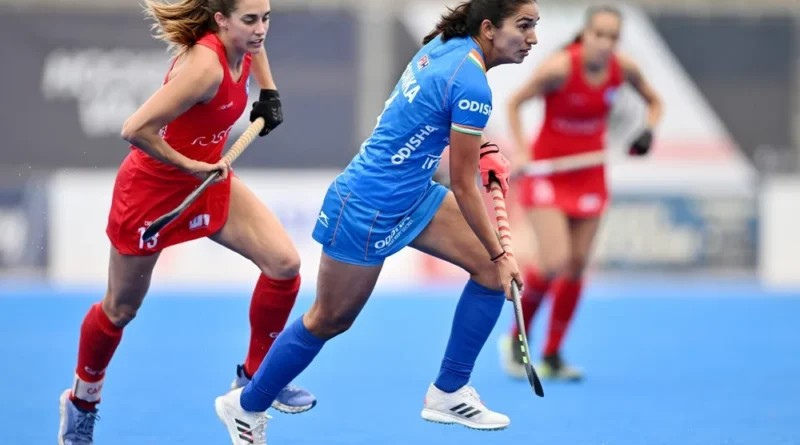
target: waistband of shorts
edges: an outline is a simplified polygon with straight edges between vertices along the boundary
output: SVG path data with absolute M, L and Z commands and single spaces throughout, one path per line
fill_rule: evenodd
M 425 198 L 430 188 L 434 186 L 433 182 L 409 205 L 405 208 L 400 210 L 391 210 L 391 213 L 379 204 L 374 202 L 359 195 L 352 189 L 343 173 L 340 173 L 334 180 L 334 186 L 340 197 L 349 196 L 357 198 L 364 205 L 376 211 L 380 211 L 382 216 L 390 217 L 400 217 L 406 214 L 420 204 Z M 339 188 L 340 184 L 345 188 L 343 190 Z

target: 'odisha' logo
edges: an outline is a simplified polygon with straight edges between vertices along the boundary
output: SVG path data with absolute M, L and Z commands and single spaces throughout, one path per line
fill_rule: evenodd
M 458 108 L 462 110 L 480 113 L 489 116 L 492 110 L 492 105 L 466 99 L 463 99 L 458 102 Z
M 419 130 L 416 134 L 412 135 L 402 148 L 399 149 L 391 158 L 391 162 L 396 165 L 402 164 L 405 160 L 409 158 L 414 151 L 425 141 L 428 136 L 437 130 L 437 127 L 426 125 Z
M 408 229 L 413 221 L 410 216 L 407 216 L 397 224 L 385 238 L 377 241 L 374 244 L 375 249 L 379 251 L 388 247 L 392 245 L 396 239 Z

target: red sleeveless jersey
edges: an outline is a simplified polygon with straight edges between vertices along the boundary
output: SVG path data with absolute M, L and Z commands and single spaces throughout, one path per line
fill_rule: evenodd
M 564 156 L 603 149 L 608 117 L 617 90 L 624 80 L 623 71 L 616 57 L 612 56 L 608 64 L 608 75 L 606 80 L 598 85 L 590 85 L 585 78 L 581 59 L 582 49 L 581 44 L 572 44 L 567 49 L 571 63 L 570 73 L 562 87 L 558 90 L 545 95 L 545 112 L 544 121 L 538 136 L 532 147 L 532 159 L 543 159 Z
M 221 158 L 223 149 L 233 125 L 243 112 L 247 104 L 248 96 L 247 85 L 252 57 L 249 53 L 245 54 L 242 64 L 241 74 L 238 80 L 233 79 L 229 68 L 225 48 L 216 33 L 207 33 L 195 43 L 209 48 L 216 52 L 223 70 L 224 76 L 216 94 L 210 102 L 196 104 L 161 129 L 160 134 L 170 146 L 188 158 L 209 163 L 218 162 Z M 176 179 L 187 175 L 174 167 L 157 160 L 132 145 L 132 161 L 140 168 L 151 173 Z M 175 62 L 165 76 L 164 84 L 168 83 L 169 75 Z M 197 181 L 193 176 L 187 176 L 188 180 Z

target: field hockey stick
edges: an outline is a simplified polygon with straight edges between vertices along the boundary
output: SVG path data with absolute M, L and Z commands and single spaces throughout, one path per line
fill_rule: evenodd
M 155 236 L 165 227 L 179 216 L 202 194 L 204 190 L 218 178 L 221 173 L 218 169 L 209 174 L 203 182 L 194 190 L 173 210 L 161 216 L 151 223 L 142 234 L 142 238 L 145 242 L 151 239 Z M 222 159 L 227 161 L 229 165 L 233 163 L 258 135 L 265 125 L 264 119 L 259 117 L 254 120 L 223 156 Z
M 601 150 L 591 152 L 534 161 L 527 165 L 522 169 L 521 174 L 525 176 L 542 176 L 594 167 L 603 165 L 606 160 L 606 152 Z
M 524 367 L 530 384 L 536 395 L 543 398 L 544 394 L 541 382 L 532 365 L 528 345 L 526 330 L 526 326 L 524 321 L 518 284 L 513 279 L 511 285 L 512 299 L 515 316 L 519 334 L 516 340 L 522 353 Z M 500 242 L 507 255 L 513 257 L 512 241 L 511 234 L 505 202 L 501 187 L 497 179 L 493 178 L 490 185 L 490 191 L 496 216 L 498 229 L 500 237 Z

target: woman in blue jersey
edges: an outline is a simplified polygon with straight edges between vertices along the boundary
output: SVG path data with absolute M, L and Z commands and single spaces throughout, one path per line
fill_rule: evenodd
M 317 297 L 310 310 L 281 333 L 249 386 L 216 399 L 217 413 L 227 426 L 235 445 L 245 444 L 254 436 L 263 440 L 264 413 L 279 390 L 307 367 L 326 341 L 349 329 L 373 291 L 385 258 L 408 246 L 458 265 L 471 274 L 455 311 L 451 334 L 439 374 L 426 393 L 422 417 L 431 421 L 462 424 L 477 429 L 503 429 L 510 423 L 507 416 L 486 409 L 473 388 L 467 384 L 476 359 L 497 320 L 512 280 L 522 283 L 516 262 L 501 247 L 474 177 L 479 170 L 485 186 L 491 170 L 507 190 L 509 165 L 496 146 L 482 140 L 482 133 L 491 112 L 492 95 L 485 75 L 488 69 L 506 63 L 521 63 L 536 42 L 535 28 L 539 14 L 534 0 L 471 0 L 460 5 L 443 16 L 432 33 L 424 39 L 425 46 L 414 56 L 391 94 L 373 132 L 344 171 L 332 183 L 325 198 L 313 234 L 323 250 L 318 276 Z M 450 146 L 451 191 L 431 180 L 444 148 Z M 241 429 L 254 432 L 242 440 Z

